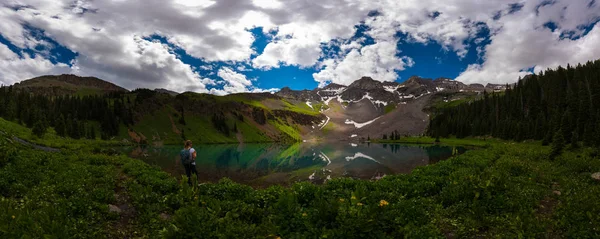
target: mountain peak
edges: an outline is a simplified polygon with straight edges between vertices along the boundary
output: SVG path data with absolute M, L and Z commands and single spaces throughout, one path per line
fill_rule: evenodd
M 349 85 L 348 88 L 356 88 L 366 90 L 370 90 L 380 88 L 382 88 L 382 83 L 373 79 L 370 77 L 363 77 Z

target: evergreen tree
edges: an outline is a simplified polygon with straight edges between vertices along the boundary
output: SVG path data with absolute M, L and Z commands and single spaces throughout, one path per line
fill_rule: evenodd
M 96 138 L 96 131 L 94 126 L 91 126 L 90 129 L 90 138 L 95 140 Z
M 36 136 L 40 138 L 45 134 L 47 130 L 46 126 L 43 122 L 38 120 L 36 123 L 35 122 L 32 129 L 32 133 Z
M 549 156 L 550 159 L 553 159 L 561 154 L 563 149 L 565 145 L 565 142 L 563 133 L 559 131 L 557 131 L 554 135 L 552 145 L 551 152 Z
M 66 128 L 66 124 L 64 116 L 63 117 L 62 113 L 56 121 L 56 123 L 54 127 L 56 132 L 58 136 L 65 137 L 67 134 Z

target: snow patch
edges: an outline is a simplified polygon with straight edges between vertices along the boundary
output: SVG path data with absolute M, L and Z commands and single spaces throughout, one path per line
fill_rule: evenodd
M 354 143 L 351 143 L 349 144 L 353 147 L 357 147 L 358 145 Z
M 442 91 L 445 89 L 441 87 L 436 87 L 436 91 Z
M 349 156 L 345 157 L 346 161 L 349 161 L 354 160 L 358 158 L 363 158 L 368 159 L 375 162 L 379 163 L 378 161 L 371 157 L 360 152 L 356 152 L 354 156 Z
M 320 128 L 321 131 L 326 125 L 327 125 L 330 120 L 330 118 L 331 117 L 327 116 L 326 115 L 327 119 Z
M 312 109 L 314 109 L 310 101 L 307 101 L 306 104 Z
M 359 135 L 353 134 L 349 137 L 353 138 L 358 136 Z
M 381 117 L 382 116 L 378 117 L 370 121 L 362 123 L 358 123 L 348 119 L 346 119 L 345 124 L 352 124 L 357 128 L 361 128 L 372 123 Z
M 392 86 L 384 86 L 384 90 L 388 91 L 389 92 L 393 93 L 398 89 L 397 85 L 396 87 Z
M 327 162 L 327 165 L 331 164 L 331 161 L 329 157 L 322 152 L 320 152 L 319 157 L 325 162 Z
M 387 106 L 388 102 L 377 100 L 375 101 L 371 101 L 375 104 L 384 104 L 382 105 Z

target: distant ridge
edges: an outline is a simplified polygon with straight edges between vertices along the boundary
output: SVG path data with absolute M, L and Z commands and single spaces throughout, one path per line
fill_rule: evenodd
M 48 75 L 32 78 L 15 84 L 14 87 L 18 89 L 24 89 L 36 93 L 57 95 L 70 94 L 98 94 L 116 92 L 128 92 L 128 90 L 114 84 L 95 77 L 85 77 L 69 74 L 65 74 L 61 75 Z

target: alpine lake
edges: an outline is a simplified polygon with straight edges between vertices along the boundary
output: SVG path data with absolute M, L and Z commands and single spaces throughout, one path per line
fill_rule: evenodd
M 196 165 L 199 175 L 200 182 L 216 182 L 225 177 L 237 182 L 259 188 L 277 184 L 282 185 L 288 185 L 295 182 L 308 181 L 318 184 L 323 183 L 333 178 L 346 177 L 369 180 L 377 180 L 387 175 L 408 173 L 417 167 L 435 163 L 453 156 L 464 153 L 467 149 L 463 147 L 458 147 L 434 145 L 419 145 L 364 143 L 345 143 L 341 142 L 322 144 L 298 143 L 289 145 L 269 143 L 239 144 L 213 144 L 193 145 L 197 153 Z M 160 147 L 142 146 L 119 148 L 122 152 L 156 166 L 178 178 L 185 174 L 184 168 L 180 161 L 180 153 L 182 146 L 165 145 Z

